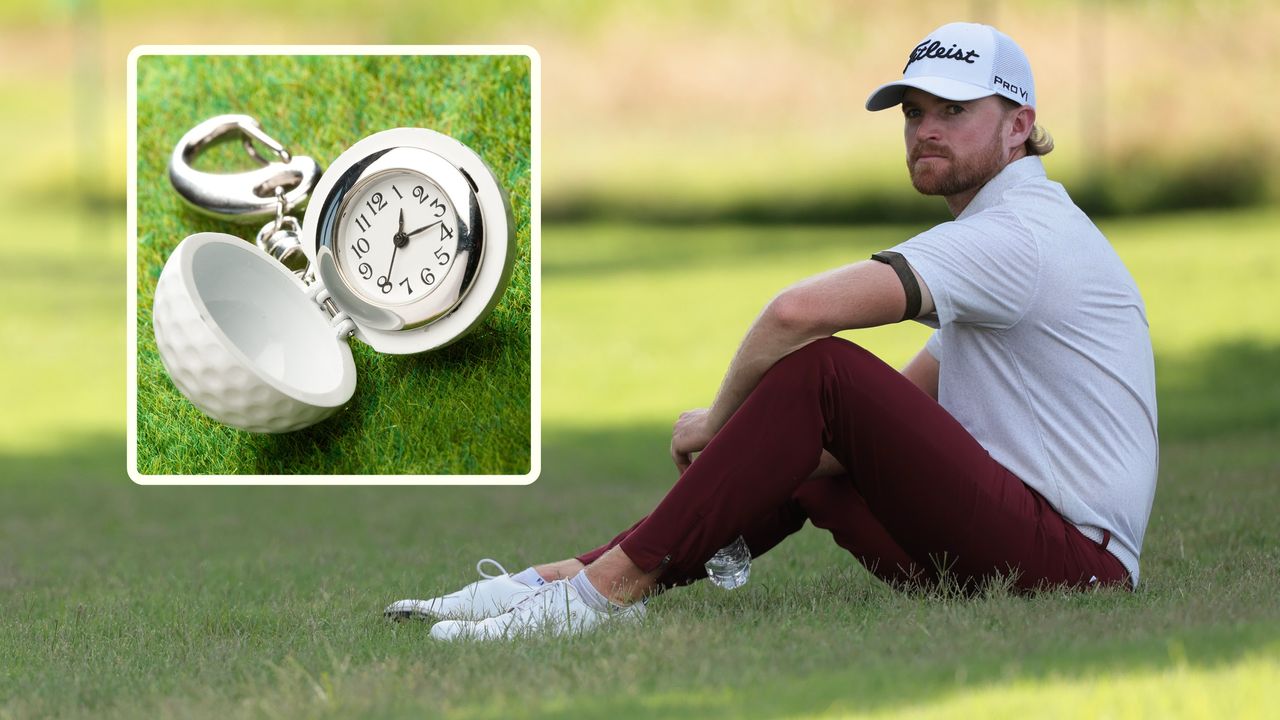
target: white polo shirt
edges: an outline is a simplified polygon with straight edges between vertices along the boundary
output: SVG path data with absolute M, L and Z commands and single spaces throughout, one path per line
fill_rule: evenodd
M 1145 308 L 1137 286 L 1111 245 L 1059 184 L 1048 180 L 1039 157 L 1026 157 L 1008 165 L 980 191 L 955 221 L 941 224 L 891 249 L 904 256 L 932 293 L 936 311 L 919 321 L 938 329 L 926 347 L 940 363 L 939 402 L 1003 465 L 1036 491 L 1089 538 L 1101 543 L 1104 529 L 1112 534 L 1107 548 L 1126 566 L 1136 587 L 1139 574 L 1138 561 L 1154 495 L 1158 463 L 1157 418 L 1153 356 Z

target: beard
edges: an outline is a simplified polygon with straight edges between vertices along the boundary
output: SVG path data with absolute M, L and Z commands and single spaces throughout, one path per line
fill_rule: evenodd
M 999 172 L 1004 153 L 998 128 L 990 144 L 964 156 L 958 156 L 946 147 L 930 143 L 917 144 L 909 153 L 907 163 L 913 187 L 921 194 L 947 196 L 957 195 L 981 186 Z M 940 161 L 935 159 L 921 164 L 920 159 L 922 155 L 941 155 L 944 159 Z

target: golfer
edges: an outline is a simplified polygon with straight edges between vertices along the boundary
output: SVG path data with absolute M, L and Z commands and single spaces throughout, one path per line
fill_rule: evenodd
M 737 350 L 711 407 L 684 412 L 675 424 L 670 451 L 681 477 L 651 513 L 604 545 L 572 558 L 508 574 L 500 568 L 457 592 L 428 600 L 404 600 L 386 608 L 388 616 L 433 618 L 432 637 L 486 639 L 533 633 L 573 633 L 642 617 L 647 596 L 705 577 L 704 561 L 742 535 L 753 556 L 761 556 L 810 520 L 885 582 L 902 587 L 929 585 L 947 576 L 966 589 L 1003 577 L 1019 589 L 1137 586 L 1142 543 L 1156 484 L 1158 449 L 1153 357 L 1144 305 L 1134 281 L 1104 236 L 1058 184 L 1047 179 L 1041 158 L 1054 144 L 1036 122 L 1036 94 L 1028 59 L 1008 36 L 989 26 L 956 22 L 939 28 L 908 52 L 901 79 L 876 88 L 865 103 L 871 111 L 902 107 L 907 168 L 916 191 L 944 198 L 954 218 L 867 259 L 809 278 L 781 292 L 763 309 Z M 937 330 L 901 373 L 834 332 L 914 320 Z

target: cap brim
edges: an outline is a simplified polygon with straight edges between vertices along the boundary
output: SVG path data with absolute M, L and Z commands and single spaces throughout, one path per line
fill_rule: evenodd
M 944 99 L 960 101 L 974 100 L 996 94 L 993 90 L 969 83 L 948 78 L 932 76 L 920 76 L 887 83 L 874 90 L 866 101 L 865 106 L 868 111 L 877 111 L 890 108 L 901 103 L 905 91 L 910 88 L 918 89 Z

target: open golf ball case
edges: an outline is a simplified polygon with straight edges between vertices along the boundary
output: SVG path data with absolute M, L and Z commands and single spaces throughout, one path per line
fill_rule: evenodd
M 303 218 L 301 244 L 311 272 L 295 273 L 258 247 L 232 235 L 208 232 L 185 237 L 166 262 L 155 292 L 153 323 L 161 359 L 175 385 L 196 407 L 218 422 L 253 432 L 290 432 L 334 415 L 354 395 L 356 373 L 349 341 L 352 336 L 382 353 L 405 354 L 428 351 L 452 343 L 478 325 L 497 304 L 509 280 L 515 253 L 510 203 L 494 175 L 477 154 L 455 139 L 426 129 L 402 128 L 373 134 L 346 150 L 320 178 Z M 392 274 L 398 256 L 410 272 Z M 389 253 L 386 273 L 371 284 Z

